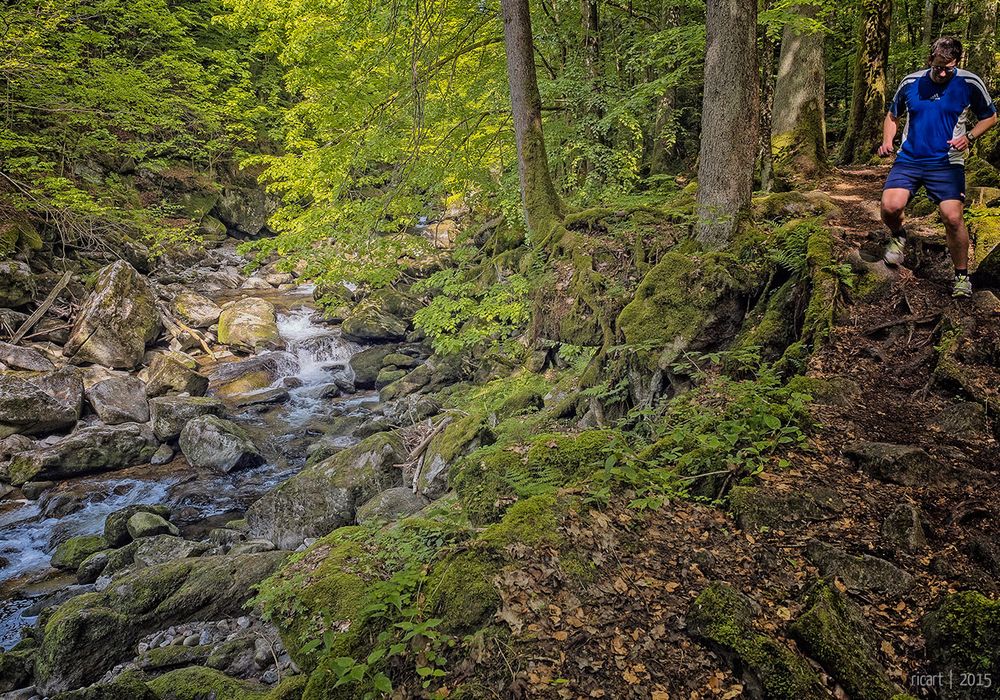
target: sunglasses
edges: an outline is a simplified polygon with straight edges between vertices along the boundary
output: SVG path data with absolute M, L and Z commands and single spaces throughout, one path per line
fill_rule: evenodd
M 935 66 L 931 65 L 930 70 L 937 74 L 951 75 L 957 70 L 957 66 Z

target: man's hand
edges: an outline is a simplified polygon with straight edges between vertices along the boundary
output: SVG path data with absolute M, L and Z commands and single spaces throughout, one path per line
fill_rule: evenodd
M 893 145 L 891 141 L 887 142 L 883 142 L 878 148 L 877 152 L 880 157 L 885 157 L 891 155 L 893 152 Z
M 959 151 L 964 151 L 969 147 L 970 143 L 966 135 L 962 135 L 954 139 L 949 140 L 948 143 L 953 148 Z

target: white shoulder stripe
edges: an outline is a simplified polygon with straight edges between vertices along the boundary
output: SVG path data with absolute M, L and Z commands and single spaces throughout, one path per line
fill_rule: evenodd
M 957 71 L 957 75 L 963 78 L 968 83 L 978 88 L 987 102 L 993 102 L 985 85 L 985 84 L 979 76 L 971 72 L 960 69 Z

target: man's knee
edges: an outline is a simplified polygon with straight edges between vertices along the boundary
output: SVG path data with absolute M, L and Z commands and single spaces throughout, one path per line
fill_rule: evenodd
M 881 205 L 881 215 L 884 220 L 894 220 L 902 216 L 906 202 L 902 202 L 889 198 L 883 198 Z
M 940 206 L 940 214 L 942 221 L 948 230 L 952 231 L 959 230 L 963 224 L 963 208 L 960 203 L 956 205 L 944 205 Z

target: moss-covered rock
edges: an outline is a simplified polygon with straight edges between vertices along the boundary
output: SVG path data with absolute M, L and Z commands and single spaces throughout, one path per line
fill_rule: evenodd
M 758 613 L 757 604 L 730 585 L 722 582 L 714 582 L 701 592 L 688 610 L 687 619 L 688 632 L 721 654 L 737 674 L 742 676 L 747 687 L 757 690 L 753 696 L 775 700 L 819 700 L 827 698 L 828 694 L 816 674 L 804 659 L 776 640 L 756 630 L 754 621 Z
M 416 513 L 428 504 L 429 500 L 420 494 L 414 493 L 410 487 L 396 487 L 381 492 L 357 508 L 356 519 L 359 524 L 363 524 L 367 522 L 391 522 Z
M 163 505 L 141 504 L 135 504 L 109 514 L 105 519 L 103 535 L 110 547 L 122 547 L 130 542 L 132 537 L 128 530 L 128 522 L 135 513 L 144 512 L 155 514 L 162 518 L 168 518 L 170 514 L 170 508 Z
M 972 681 L 965 686 L 954 683 L 938 689 L 945 700 L 985 700 L 996 697 L 995 688 L 986 685 L 984 678 L 993 678 L 993 686 L 1000 671 L 1000 602 L 990 599 L 975 590 L 947 595 L 939 607 L 924 618 L 922 626 L 926 642 L 926 651 L 933 672 L 942 673 L 945 678 L 962 678 L 964 674 Z
M 970 232 L 974 245 L 974 253 L 970 262 L 970 267 L 974 269 L 976 282 L 986 286 L 996 287 L 1000 285 L 1000 216 L 982 214 L 973 218 L 970 223 Z
M 141 361 L 146 344 L 153 340 L 160 331 L 161 325 L 155 297 L 147 281 L 126 261 L 117 261 L 97 272 L 97 285 L 79 311 L 69 339 L 64 348 L 64 354 L 74 362 L 89 362 L 115 368 L 132 369 Z
M 222 416 L 225 410 L 225 405 L 219 399 L 212 397 L 196 397 L 164 396 L 155 398 L 149 401 L 150 417 L 151 423 L 155 436 L 160 440 L 164 441 L 177 439 L 187 423 L 194 418 L 205 415 Z
M 972 155 L 966 159 L 965 166 L 966 178 L 967 186 L 984 187 L 1000 187 L 1000 171 L 990 163 L 984 159 L 976 155 Z
M 246 514 L 250 535 L 270 540 L 280 547 L 291 549 L 298 547 L 306 537 L 319 537 L 354 521 L 356 508 L 383 490 L 400 485 L 402 477 L 395 465 L 403 461 L 407 454 L 401 438 L 389 433 L 379 433 L 302 471 L 265 495 L 251 506 Z
M 179 438 L 180 448 L 188 462 L 193 466 L 206 468 L 218 473 L 228 473 L 232 471 L 255 467 L 264 463 L 264 457 L 247 432 L 237 424 L 214 415 L 201 415 L 187 422 L 181 432 Z
M 451 422 L 433 438 L 422 458 L 417 484 L 418 491 L 428 498 L 433 499 L 442 496 L 448 489 L 447 479 L 449 467 L 459 458 L 484 445 L 491 444 L 495 439 L 495 435 L 485 423 L 482 413 L 474 412 L 459 418 Z
M 729 507 L 741 528 L 749 530 L 790 528 L 798 523 L 827 518 L 832 514 L 843 510 L 844 504 L 834 490 L 821 488 L 784 492 L 777 492 L 759 487 L 740 485 L 731 490 L 729 496 Z
M 14 651 L 0 651 L 0 693 L 4 693 L 31 685 L 34 650 L 29 649 Z
M 341 326 L 344 337 L 357 342 L 368 343 L 381 343 L 401 341 L 405 339 L 409 324 L 401 318 L 395 315 L 384 306 L 381 299 L 369 297 L 358 304 L 343 321 Z
M 201 700 L 207 696 L 219 700 L 268 700 L 270 691 L 267 687 L 253 682 L 232 678 L 216 670 L 199 666 L 191 666 L 170 671 L 149 682 L 149 686 L 160 700 Z
M 107 549 L 109 545 L 101 535 L 82 535 L 80 536 L 72 537 L 58 546 L 53 554 L 50 563 L 55 568 L 61 569 L 76 570 L 85 559 L 99 551 Z
M 26 372 L 0 371 L 0 439 L 15 433 L 28 434 L 45 433 L 72 427 L 80 417 L 82 408 L 83 384 L 79 371 L 73 368 L 64 368 L 55 372 Z
M 858 556 L 849 553 L 832 545 L 816 540 L 811 540 L 807 543 L 806 554 L 810 561 L 818 567 L 824 576 L 835 576 L 841 579 L 848 588 L 869 593 L 875 593 L 897 599 L 911 589 L 915 582 L 914 577 L 886 560 L 866 554 Z
M 385 357 L 395 352 L 397 345 L 378 345 L 361 351 L 352 356 L 349 363 L 354 375 L 355 386 L 360 389 L 370 389 L 375 388 L 376 381 Z
M 860 700 L 890 700 L 904 691 L 890 680 L 886 671 L 878 661 L 878 640 L 875 632 L 865 619 L 861 610 L 845 596 L 826 583 L 819 583 L 810 591 L 806 601 L 806 609 L 789 628 L 791 633 L 809 655 L 820 663 L 832 675 L 851 697 Z
M 157 696 L 143 680 L 142 675 L 134 671 L 127 671 L 108 683 L 100 683 L 81 689 L 57 694 L 51 700 L 159 700 Z
M 80 687 L 101 677 L 104 672 L 132 654 L 134 644 L 144 635 L 170 625 L 186 621 L 195 615 L 200 620 L 212 620 L 239 615 L 257 583 L 271 573 L 286 556 L 282 552 L 249 555 L 184 559 L 144 569 L 118 580 L 105 591 L 80 595 L 61 605 L 45 622 L 41 645 L 36 656 L 35 679 L 37 688 L 46 696 Z
M 34 277 L 29 266 L 21 261 L 7 260 L 0 260 L 0 307 L 14 308 L 22 306 L 32 301 L 36 290 Z
M 178 317 L 194 328 L 207 328 L 217 322 L 221 313 L 221 308 L 208 298 L 190 291 L 183 291 L 176 296 L 172 303 L 172 309 Z
M 778 192 L 754 198 L 753 203 L 754 220 L 784 221 L 791 219 L 811 218 L 829 215 L 836 208 L 828 193 L 819 190 L 807 191 L 801 191 Z
M 209 379 L 197 371 L 197 364 L 194 359 L 180 352 L 160 352 L 155 354 L 149 366 L 146 378 L 146 395 L 151 398 L 171 393 L 186 393 L 192 396 L 203 396 L 208 388 Z
M 860 385 L 853 380 L 846 377 L 833 376 L 829 377 L 811 377 L 799 375 L 790 379 L 787 386 L 795 392 L 809 395 L 815 404 L 848 408 L 856 405 L 863 394 Z
M 126 529 L 129 536 L 132 540 L 160 535 L 180 536 L 178 528 L 157 513 L 144 510 L 139 510 L 130 516 L 126 524 Z
M 275 309 L 272 303 L 252 296 L 224 305 L 218 320 L 218 342 L 249 351 L 255 351 L 260 349 L 281 347 L 281 342 L 277 327 Z

